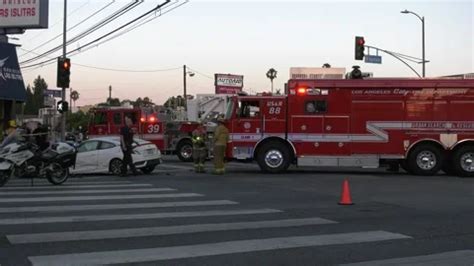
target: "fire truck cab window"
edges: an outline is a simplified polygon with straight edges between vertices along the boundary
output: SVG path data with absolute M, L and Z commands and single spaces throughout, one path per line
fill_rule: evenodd
M 125 116 L 131 117 L 132 118 L 132 122 L 133 124 L 137 124 L 138 120 L 138 114 L 133 112 L 127 112 L 126 114 L 125 112 Z
M 317 100 L 315 101 L 310 101 L 306 102 L 305 107 L 306 114 L 307 113 L 311 113 L 309 114 L 316 113 L 323 113 L 327 111 L 327 102 L 324 100 Z
M 113 117 L 113 121 L 115 125 L 121 125 L 122 123 L 122 118 L 121 113 L 114 113 Z
M 104 112 L 96 112 L 94 116 L 94 124 L 99 125 L 106 125 L 107 123 L 107 114 Z
M 242 118 L 252 118 L 259 117 L 260 109 L 260 105 L 258 101 L 241 101 L 243 102 L 239 102 L 239 117 Z

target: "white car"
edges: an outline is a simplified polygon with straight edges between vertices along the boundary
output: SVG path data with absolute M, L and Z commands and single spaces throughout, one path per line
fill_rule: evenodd
M 77 152 L 76 165 L 71 171 L 72 174 L 96 173 L 105 173 L 120 174 L 122 164 L 123 154 L 120 145 L 120 139 L 116 137 L 104 137 L 100 138 L 96 138 L 84 141 L 77 148 Z M 132 158 L 136 168 L 147 174 L 153 172 L 156 166 L 162 162 L 162 158 L 161 153 L 155 144 L 144 140 L 135 138 L 134 140 Z

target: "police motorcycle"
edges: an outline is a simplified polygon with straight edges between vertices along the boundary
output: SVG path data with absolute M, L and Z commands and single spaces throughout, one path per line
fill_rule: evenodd
M 16 177 L 45 178 L 51 183 L 55 185 L 59 185 L 65 182 L 69 176 L 69 167 L 75 166 L 76 157 L 76 153 L 75 149 L 66 143 L 56 143 L 42 151 L 38 145 L 28 142 L 23 141 L 10 144 L 0 149 L 0 187 L 6 184 L 11 177 L 16 176 Z

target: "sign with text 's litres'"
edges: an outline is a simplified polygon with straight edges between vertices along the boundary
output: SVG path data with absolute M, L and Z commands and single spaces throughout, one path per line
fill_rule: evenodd
M 19 29 L 38 28 L 48 28 L 48 0 L 0 0 L 0 29 L 15 28 Z

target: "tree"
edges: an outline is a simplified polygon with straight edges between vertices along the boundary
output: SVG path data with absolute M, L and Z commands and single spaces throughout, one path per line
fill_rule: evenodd
M 43 108 L 44 104 L 44 91 L 48 89 L 48 86 L 45 80 L 40 76 L 39 76 L 34 80 L 32 88 L 29 84 L 27 87 L 27 96 L 25 108 L 25 114 L 32 115 L 37 115 L 39 111 L 40 108 Z
M 76 91 L 71 91 L 71 95 L 70 96 L 73 102 L 74 102 L 74 107 L 76 104 L 76 102 L 79 98 L 79 93 Z
M 324 63 L 326 64 L 323 64 L 322 68 L 331 68 L 331 65 L 328 63 Z
M 133 101 L 133 106 L 136 107 L 149 107 L 155 105 L 149 97 L 144 97 L 143 100 L 140 96 L 139 99 L 138 97 L 134 103 Z
M 90 120 L 91 115 L 88 111 L 88 113 L 84 113 L 83 111 L 78 111 L 78 112 L 70 114 L 69 115 L 67 118 L 67 124 L 70 130 L 79 129 L 77 128 L 81 127 L 84 129 L 86 129 Z
M 269 78 L 271 81 L 271 91 L 273 94 L 273 81 L 277 76 L 277 72 L 274 68 L 270 68 L 267 72 L 266 74 L 267 78 Z
M 33 93 L 30 85 L 28 85 L 26 91 L 26 97 L 24 113 L 28 115 L 35 114 L 35 107 L 33 101 Z

